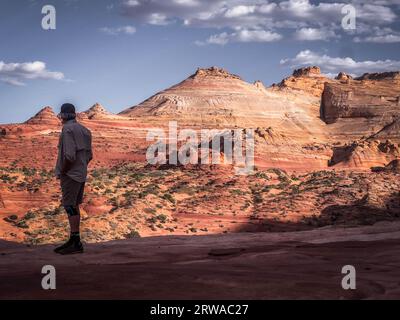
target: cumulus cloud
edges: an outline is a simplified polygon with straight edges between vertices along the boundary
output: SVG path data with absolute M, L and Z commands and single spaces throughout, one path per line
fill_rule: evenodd
M 354 42 L 362 42 L 381 43 L 395 43 L 400 42 L 400 32 L 395 31 L 390 28 L 384 28 L 374 27 L 372 33 L 366 36 L 362 37 L 358 36 L 353 39 Z
M 334 38 L 340 38 L 340 36 L 335 34 L 336 33 L 332 30 L 328 30 L 324 28 L 302 28 L 296 31 L 294 36 L 296 40 L 307 41 L 311 41 L 322 40 L 327 41 Z
M 25 85 L 24 80 L 44 79 L 53 80 L 64 80 L 65 78 L 63 73 L 59 72 L 50 71 L 46 68 L 46 64 L 41 61 L 28 62 L 20 63 L 5 63 L 4 61 L 0 61 L 0 81 L 4 82 L 8 84 L 17 86 L 21 86 Z
M 293 58 L 280 60 L 280 64 L 286 66 L 290 66 L 291 68 L 295 68 L 313 65 L 320 66 L 323 72 L 327 74 L 336 74 L 342 71 L 352 75 L 360 75 L 365 73 L 400 70 L 400 60 L 381 60 L 371 61 L 367 60 L 363 61 L 357 61 L 349 57 L 332 57 L 325 54 L 320 54 L 309 50 L 305 50 L 300 52 Z
M 124 34 L 131 35 L 135 33 L 136 33 L 136 28 L 128 25 L 129 26 L 115 27 L 106 27 L 100 28 L 100 31 L 106 34 L 111 35 L 115 35 Z
M 232 33 L 222 32 L 224 33 L 216 34 L 211 36 L 204 42 L 200 41 L 196 41 L 196 45 L 204 45 L 209 44 L 224 45 L 230 42 L 271 42 L 279 40 L 283 37 L 280 34 L 266 30 L 251 30 L 243 29 Z
M 122 3 L 121 13 L 145 24 L 166 25 L 174 23 L 180 23 L 186 26 L 225 29 L 226 35 L 222 33 L 212 36 L 202 43 L 215 41 L 224 43 L 226 38 L 232 38 L 231 31 L 260 29 L 266 32 L 276 32 L 283 34 L 279 29 L 293 29 L 300 30 L 295 33 L 297 40 L 322 40 L 324 31 L 327 37 L 331 39 L 339 36 L 338 32 L 344 32 L 340 27 L 343 16 L 341 9 L 349 2 L 342 0 L 326 0 L 318 2 L 309 0 L 285 0 L 281 1 L 257 0 L 163 0 L 127 0 Z M 357 15 L 357 23 L 366 26 L 386 25 L 394 23 L 398 18 L 395 11 L 398 0 L 354 0 L 350 2 L 355 6 Z M 258 41 L 259 37 L 255 36 L 253 41 Z

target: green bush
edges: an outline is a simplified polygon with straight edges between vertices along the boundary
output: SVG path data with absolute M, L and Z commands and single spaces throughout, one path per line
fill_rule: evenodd
M 177 203 L 176 202 L 176 201 L 173 196 L 169 193 L 165 193 L 162 197 L 164 199 L 172 203 L 173 204 Z
M 135 238 L 139 238 L 141 237 L 139 232 L 135 230 L 132 230 L 132 231 L 126 234 L 125 233 L 125 238 L 128 239 Z

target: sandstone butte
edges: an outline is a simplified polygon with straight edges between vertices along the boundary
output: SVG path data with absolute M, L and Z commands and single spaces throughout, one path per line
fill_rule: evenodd
M 244 81 L 238 76 L 216 67 L 198 70 L 184 81 L 158 93 L 146 100 L 115 115 L 97 103 L 86 111 L 80 113 L 78 118 L 94 132 L 97 166 L 112 165 L 123 161 L 144 160 L 146 147 L 149 143 L 145 141 L 147 129 L 154 127 L 167 127 L 168 121 L 177 121 L 180 128 L 254 128 L 256 133 L 255 158 L 256 165 L 263 168 L 276 167 L 291 171 L 304 171 L 334 168 L 368 170 L 374 166 L 382 166 L 399 157 L 399 131 L 400 81 L 399 71 L 364 75 L 355 79 L 341 72 L 335 79 L 326 78 L 316 66 L 295 70 L 291 76 L 267 88 L 259 80 L 252 84 Z M 54 159 L 57 134 L 60 129 L 59 122 L 51 107 L 46 107 L 24 124 L 0 125 L 0 143 L 4 155 L 0 161 L 0 165 L 6 165 L 16 160 L 27 166 L 50 168 Z M 101 149 L 105 142 L 108 151 Z

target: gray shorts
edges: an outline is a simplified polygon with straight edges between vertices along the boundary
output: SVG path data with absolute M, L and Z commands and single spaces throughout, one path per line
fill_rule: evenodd
M 83 198 L 85 182 L 78 182 L 70 178 L 69 176 L 65 175 L 61 175 L 60 180 L 61 187 L 62 193 L 62 205 L 65 206 L 77 206 L 83 202 Z

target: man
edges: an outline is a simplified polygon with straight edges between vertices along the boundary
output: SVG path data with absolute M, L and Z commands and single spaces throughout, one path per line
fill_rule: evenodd
M 87 172 L 88 163 L 92 160 L 92 140 L 90 131 L 76 121 L 76 114 L 74 105 L 68 103 L 62 105 L 61 110 L 58 116 L 62 121 L 63 126 L 58 145 L 58 157 L 55 171 L 57 179 L 60 179 L 62 194 L 62 204 L 68 216 L 71 234 L 69 240 L 64 244 L 54 250 L 56 253 L 63 254 L 83 253 L 83 246 L 80 240 L 80 214 L 79 205 L 82 203 Z

